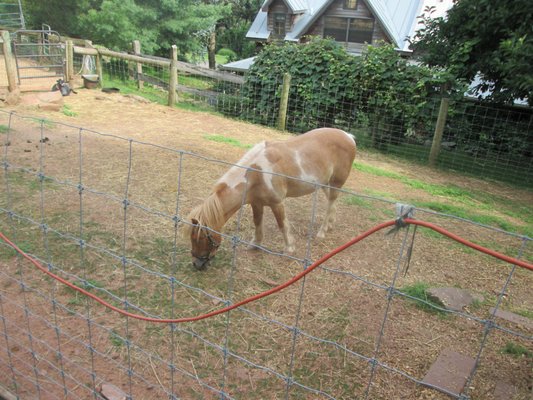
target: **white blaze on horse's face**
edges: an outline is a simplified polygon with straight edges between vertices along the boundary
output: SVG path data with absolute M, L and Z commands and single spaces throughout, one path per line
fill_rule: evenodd
M 197 220 L 194 219 L 191 221 L 194 226 L 191 232 L 191 252 L 193 264 L 196 269 L 201 270 L 206 269 L 210 261 L 215 256 L 221 241 L 221 235 L 208 229 L 208 228 L 200 226 Z

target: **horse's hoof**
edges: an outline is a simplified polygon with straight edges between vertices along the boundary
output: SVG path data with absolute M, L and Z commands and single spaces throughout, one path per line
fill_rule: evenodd
M 284 252 L 285 254 L 289 254 L 290 255 L 295 253 L 295 247 L 293 246 L 291 246 L 286 248 L 285 247 Z
M 320 239 L 324 239 L 325 237 L 326 236 L 324 231 L 320 230 L 317 234 L 316 237 Z
M 255 251 L 259 250 L 259 248 L 260 244 L 254 243 L 250 244 L 246 247 L 247 252 L 248 251 Z

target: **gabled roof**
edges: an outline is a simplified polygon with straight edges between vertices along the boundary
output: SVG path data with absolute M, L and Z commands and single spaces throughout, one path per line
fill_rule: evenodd
M 408 50 L 408 43 L 407 39 L 417 22 L 417 17 L 420 13 L 423 4 L 423 0 L 365 0 L 367 4 L 372 11 L 374 15 L 381 23 L 383 27 L 397 48 L 401 50 Z
M 376 18 L 381 24 L 392 42 L 398 49 L 408 51 L 408 44 L 407 37 L 413 35 L 417 22 L 417 17 L 421 12 L 425 3 L 431 3 L 438 8 L 445 6 L 448 10 L 451 0 L 444 1 L 426 0 L 364 0 Z M 290 41 L 297 41 L 335 0 L 284 0 L 288 7 L 293 10 L 304 7 L 293 28 L 284 39 Z M 267 40 L 270 34 L 267 24 L 267 11 L 268 7 L 273 0 L 266 0 L 245 37 L 252 39 Z
M 308 8 L 308 0 L 284 0 L 284 1 L 291 11 L 296 14 L 296 13 L 300 13 L 305 12 Z M 266 9 L 274 0 L 267 0 L 263 3 L 262 8 Z

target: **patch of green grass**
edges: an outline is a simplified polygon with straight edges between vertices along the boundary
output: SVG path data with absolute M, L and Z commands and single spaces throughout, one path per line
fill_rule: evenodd
M 440 309 L 443 307 L 428 296 L 427 291 L 430 287 L 430 285 L 424 282 L 417 282 L 413 284 L 400 288 L 399 287 L 399 291 L 409 296 L 408 300 L 414 302 L 418 308 L 424 311 L 445 316 L 446 312 Z
M 533 352 L 529 350 L 525 347 L 521 345 L 511 342 L 507 342 L 503 349 L 502 348 L 502 353 L 512 355 L 510 356 L 519 357 L 524 357 L 533 358 Z
M 221 135 L 205 135 L 204 138 L 208 140 L 220 143 L 224 143 L 240 148 L 249 149 L 254 146 L 249 144 L 244 144 L 239 141 L 235 139 L 226 137 Z
M 533 311 L 527 310 L 514 310 L 514 314 L 515 313 L 526 318 L 533 319 Z
M 205 105 L 205 103 L 198 102 L 192 101 L 187 100 L 185 96 L 180 96 L 177 103 L 176 102 L 175 107 L 184 110 L 196 112 L 206 112 L 215 115 L 222 115 L 216 112 L 209 106 Z
M 2 246 L 1 249 L 6 249 L 1 251 L 0 254 L 0 259 L 4 259 L 5 260 L 10 259 L 18 254 L 18 252 L 10 247 L 6 247 Z M 28 253 L 32 253 L 34 248 L 34 245 L 30 242 L 22 241 L 18 241 L 16 244 L 23 252 Z
M 354 165 L 357 170 L 377 176 L 395 179 L 414 189 L 422 190 L 435 197 L 446 201 L 419 202 L 413 201 L 415 206 L 467 219 L 484 225 L 495 226 L 506 231 L 513 232 L 532 237 L 533 233 L 533 214 L 529 208 L 500 197 L 483 192 L 459 187 L 455 185 L 443 185 L 424 182 L 420 180 L 407 177 L 397 173 L 369 165 L 359 163 Z M 514 224 L 501 217 L 489 213 L 496 209 L 503 214 L 519 220 L 524 221 L 524 225 Z M 384 193 L 378 193 L 380 198 L 391 199 L 390 194 Z M 487 211 L 481 214 L 480 211 Z
M 364 192 L 364 193 L 370 196 L 379 198 L 395 202 L 397 201 L 390 193 L 386 192 L 378 191 L 366 188 L 365 187 Z
M 137 95 L 155 103 L 166 105 L 168 101 L 168 96 L 167 92 L 153 86 L 147 83 L 144 84 L 142 89 L 138 89 L 136 81 L 125 81 L 106 74 L 103 81 L 105 87 L 114 87 L 119 89 L 121 94 L 132 94 Z
M 342 202 L 347 205 L 351 205 L 358 206 L 368 209 L 372 209 L 374 208 L 371 203 L 371 201 L 361 197 L 353 195 L 349 195 L 347 196 L 343 196 L 342 198 Z
M 43 126 L 43 128 L 51 130 L 51 129 L 55 128 L 56 124 L 54 122 L 47 120 L 44 119 L 42 120 L 35 119 L 34 121 L 39 127 Z
M 124 339 L 117 333 L 114 330 L 110 332 L 110 334 L 109 338 L 113 346 L 117 348 L 122 347 L 124 344 Z
M 484 214 L 469 210 L 464 207 L 459 206 L 447 203 L 435 202 L 418 202 L 413 202 L 416 207 L 429 209 L 438 212 L 452 215 L 470 220 L 482 224 L 489 226 L 494 226 L 509 232 L 514 232 L 531 237 L 533 237 L 533 227 L 530 223 L 524 226 L 520 226 L 512 223 L 500 217 L 494 215 Z M 523 220 L 528 220 L 528 216 L 524 216 Z
M 0 133 L 7 133 L 9 131 L 9 127 L 6 125 L 0 124 Z
M 68 105 L 64 105 L 61 110 L 63 114 L 69 117 L 76 117 L 78 114 L 71 109 Z
M 20 189 L 26 190 L 30 192 L 29 194 L 33 194 L 41 189 L 41 182 L 39 177 L 31 173 L 20 171 L 13 171 L 8 173 L 8 178 L 11 189 L 15 190 Z M 50 189 L 54 188 L 55 182 L 50 178 L 44 177 L 42 182 L 43 188 Z
M 67 294 L 71 297 L 66 304 L 71 307 L 77 306 L 81 306 L 86 303 L 84 303 L 84 299 L 86 299 L 85 295 L 79 292 L 72 288 L 65 286 L 64 289 L 66 294 Z M 92 279 L 89 279 L 85 281 L 79 281 L 73 282 L 73 285 L 86 290 L 89 291 L 94 288 L 103 288 L 104 285 Z
M 440 196 L 449 198 L 459 202 L 472 205 L 475 197 L 471 190 L 467 190 L 454 185 L 443 185 L 427 183 L 420 180 L 407 177 L 395 172 L 390 171 L 377 167 L 359 163 L 354 166 L 359 171 L 377 176 L 387 177 L 398 180 L 411 188 L 422 190 L 434 196 Z

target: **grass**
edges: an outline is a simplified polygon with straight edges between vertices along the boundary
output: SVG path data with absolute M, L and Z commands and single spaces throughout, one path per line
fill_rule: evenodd
M 215 142 L 228 144 L 235 147 L 246 149 L 249 149 L 254 146 L 249 144 L 244 144 L 239 141 L 235 139 L 220 135 L 205 135 L 204 138 L 210 141 L 214 141 Z
M 533 238 L 533 214 L 529 208 L 495 195 L 471 189 L 467 189 L 453 185 L 445 185 L 429 183 L 416 179 L 410 178 L 395 172 L 365 164 L 359 163 L 354 166 L 359 171 L 376 176 L 385 177 L 397 180 L 411 188 L 424 191 L 440 201 L 411 201 L 416 207 L 429 209 L 438 212 L 452 215 L 485 225 L 497 227 L 506 231 L 518 233 Z M 494 214 L 495 210 L 504 215 L 524 222 L 524 225 L 514 223 L 503 217 Z M 381 193 L 379 197 L 390 198 L 386 193 Z
M 124 344 L 125 343 L 123 338 L 117 333 L 114 330 L 110 332 L 109 338 L 111 343 L 112 343 L 113 347 L 118 348 L 122 347 Z
M 530 160 L 526 157 L 510 159 L 501 159 L 500 154 L 494 153 L 489 153 L 474 161 L 472 155 L 457 149 L 453 151 L 441 151 L 438 158 L 437 164 L 440 169 L 451 171 L 460 171 L 461 174 L 467 174 L 476 177 L 483 177 L 483 179 L 493 179 L 505 182 L 522 187 L 527 187 L 531 188 L 533 184 L 531 173 L 525 176 L 516 173 L 518 170 L 529 171 Z M 418 144 L 407 143 L 397 144 L 388 143 L 383 153 L 386 153 L 388 157 L 395 157 L 402 160 L 406 160 L 423 165 L 427 165 L 430 149 L 429 147 Z M 357 137 L 358 146 L 366 151 L 377 151 L 372 147 L 370 135 L 363 131 L 359 131 Z M 486 167 L 491 164 L 491 168 Z
M 515 313 L 526 318 L 533 319 L 533 311 L 527 310 L 514 310 Z
M 106 74 L 104 81 L 105 87 L 114 87 L 120 90 L 121 94 L 133 94 L 149 100 L 151 102 L 163 105 L 168 105 L 168 95 L 167 91 L 145 82 L 142 89 L 138 89 L 136 81 L 130 80 L 126 81 Z M 193 101 L 190 94 L 181 92 L 174 107 L 184 110 L 196 112 L 206 112 L 214 114 L 218 114 L 209 106 L 202 103 Z M 185 77 L 179 76 L 178 79 L 179 84 L 198 89 L 207 89 L 212 85 L 203 80 L 192 77 Z
M 65 116 L 72 117 L 76 117 L 78 114 L 71 109 L 68 105 L 64 105 L 61 110 L 61 111 Z
M 502 353 L 510 355 L 516 357 L 522 357 L 533 358 L 533 351 L 528 350 L 527 348 L 521 345 L 511 342 L 507 342 L 503 349 L 502 348 Z
M 445 316 L 446 312 L 440 309 L 443 307 L 438 303 L 434 301 L 428 296 L 427 291 L 432 286 L 424 282 L 417 282 L 413 284 L 400 288 L 399 287 L 399 291 L 409 296 L 408 300 L 414 302 L 418 308 L 424 311 Z
M 7 133 L 9 131 L 9 127 L 6 125 L 0 124 L 0 133 Z

